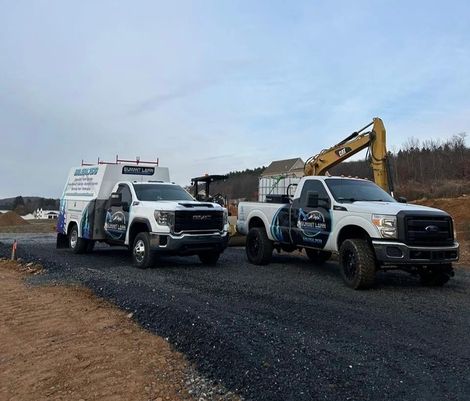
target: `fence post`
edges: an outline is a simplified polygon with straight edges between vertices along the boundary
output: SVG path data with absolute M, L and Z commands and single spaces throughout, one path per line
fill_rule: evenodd
M 17 240 L 15 239 L 12 246 L 11 259 L 12 260 L 16 260 L 17 258 Z

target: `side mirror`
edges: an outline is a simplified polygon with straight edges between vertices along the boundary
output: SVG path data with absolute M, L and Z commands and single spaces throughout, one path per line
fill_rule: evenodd
M 122 194 L 120 193 L 112 193 L 110 199 L 110 205 L 111 207 L 116 206 L 121 206 L 122 204 Z
M 404 197 L 399 197 L 398 200 L 399 203 L 407 203 L 407 199 Z
M 314 191 L 309 191 L 307 195 L 307 207 L 312 208 L 317 208 L 318 206 L 319 200 L 319 196 L 318 192 Z

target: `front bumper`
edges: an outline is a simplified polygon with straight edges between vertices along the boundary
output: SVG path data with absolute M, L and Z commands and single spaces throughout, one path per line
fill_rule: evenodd
M 192 255 L 209 251 L 223 252 L 227 246 L 229 237 L 227 232 L 222 233 L 188 234 L 177 235 L 169 234 L 150 233 L 150 245 L 152 250 L 160 253 L 164 253 L 182 255 Z
M 458 261 L 459 257 L 459 244 L 456 242 L 450 246 L 425 247 L 409 246 L 400 242 L 377 240 L 373 240 L 372 243 L 375 253 L 377 261 L 382 264 L 389 265 L 401 265 L 405 264 L 410 265 L 424 265 L 448 263 Z

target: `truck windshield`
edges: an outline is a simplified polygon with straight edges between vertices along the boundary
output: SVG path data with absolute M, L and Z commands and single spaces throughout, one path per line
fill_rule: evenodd
M 142 201 L 182 201 L 180 200 L 189 201 L 193 201 L 192 196 L 181 187 L 177 185 L 159 184 L 151 185 L 153 184 L 134 184 L 134 188 L 136 193 L 137 198 Z
M 350 203 L 358 201 L 372 201 L 395 202 L 395 199 L 373 182 L 359 180 L 337 179 L 324 179 L 327 185 L 336 201 L 343 203 L 348 202 Z

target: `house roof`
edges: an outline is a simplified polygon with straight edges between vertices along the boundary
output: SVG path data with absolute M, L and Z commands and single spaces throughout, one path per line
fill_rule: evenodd
M 284 174 L 295 171 L 299 170 L 300 168 L 303 169 L 304 161 L 300 158 L 292 158 L 294 159 L 289 159 L 274 161 L 263 171 L 262 176 L 270 176 Z

